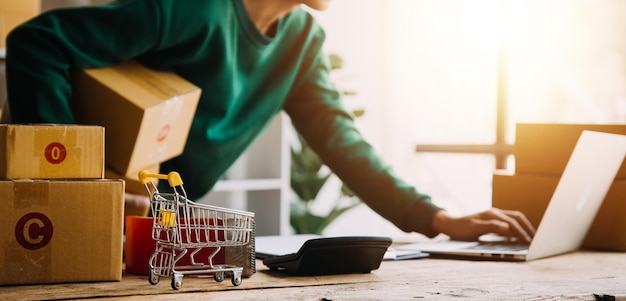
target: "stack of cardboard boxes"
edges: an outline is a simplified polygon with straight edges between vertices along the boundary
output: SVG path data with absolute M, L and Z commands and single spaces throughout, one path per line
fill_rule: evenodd
M 87 281 L 112 281 L 121 279 L 122 259 L 122 230 L 124 181 L 102 179 L 104 167 L 104 128 L 97 126 L 33 125 L 0 125 L 0 194 L 2 198 L 3 212 L 0 216 L 0 261 L 0 284 L 20 284 Z
M 496 172 L 493 176 L 493 189 L 492 194 L 493 206 L 504 209 L 520 210 L 527 216 L 533 225 L 537 227 L 549 202 L 579 137 L 583 130 L 589 130 L 621 134 L 626 134 L 626 125 L 565 124 L 518 124 L 516 130 L 516 139 L 514 150 L 516 164 L 514 173 Z M 615 251 L 626 251 L 626 162 L 621 167 L 583 243 L 583 247 Z
M 160 163 L 182 153 L 200 94 L 200 89 L 171 73 L 153 71 L 134 62 L 130 62 L 108 68 L 83 70 L 75 75 L 75 98 L 72 107 L 80 125 L 0 125 L 0 193 L 5 210 L 0 215 L 0 273 L 0 284 L 21 284 L 102 281 L 121 281 L 123 260 L 124 191 L 148 194 L 137 178 L 137 173 L 144 168 L 156 173 Z

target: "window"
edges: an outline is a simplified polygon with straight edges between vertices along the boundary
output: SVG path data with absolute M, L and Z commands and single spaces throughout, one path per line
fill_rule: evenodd
M 316 14 L 329 34 L 328 49 L 344 55 L 351 85 L 361 96 L 352 102 L 365 104 L 366 115 L 359 120 L 362 130 L 399 174 L 420 190 L 432 195 L 435 202 L 461 215 L 485 209 L 490 206 L 492 172 L 496 169 L 514 169 L 514 159 L 510 156 L 514 142 L 515 124 L 520 122 L 601 123 L 626 123 L 626 26 L 626 2 L 619 0 L 563 0 L 541 1 L 505 0 L 385 0 L 373 1 L 346 0 L 332 3 L 329 11 Z

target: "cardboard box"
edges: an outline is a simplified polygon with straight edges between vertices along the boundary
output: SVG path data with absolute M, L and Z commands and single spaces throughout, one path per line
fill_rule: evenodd
M 0 11 L 25 12 L 34 14 L 39 12 L 41 9 L 41 0 L 23 0 L 19 1 L 5 0 L 0 0 Z
M 0 0 L 0 34 L 1 38 L 0 43 L 0 48 L 6 48 L 6 38 L 9 32 L 22 23 L 38 15 L 41 11 L 41 0 Z
M 173 73 L 156 71 L 147 68 L 135 62 L 128 62 L 108 68 L 89 69 L 78 72 L 74 78 L 74 94 L 73 109 L 79 123 L 100 125 L 106 127 L 106 165 L 126 177 L 135 177 L 142 168 L 160 163 L 182 154 L 199 99 L 202 90 Z
M 560 178 L 559 176 L 547 176 L 524 174 L 511 174 L 504 172 L 498 172 L 493 174 L 493 193 L 492 198 L 493 206 L 503 209 L 519 210 L 524 213 L 533 225 L 537 228 L 546 209 Z M 583 247 L 616 251 L 626 251 L 626 180 L 615 180 L 612 185 L 583 243 Z
M 105 281 L 120 281 L 122 276 L 123 218 L 123 202 L 124 182 L 120 180 L 1 180 L 0 184 L 3 206 L 3 212 L 0 217 L 0 285 Z
M 522 173 L 539 174 L 553 176 L 560 176 L 564 169 L 583 130 L 589 130 L 620 134 L 626 134 L 626 125 L 581 124 L 533 124 L 521 123 L 516 125 L 516 139 L 514 147 L 515 165 L 515 169 L 517 173 Z M 626 179 L 626 160 L 617 174 L 616 179 Z
M 102 178 L 104 173 L 104 143 L 105 129 L 99 126 L 63 125 L 10 125 L 2 124 L 0 128 L 0 178 L 8 178 L 12 179 L 21 178 Z

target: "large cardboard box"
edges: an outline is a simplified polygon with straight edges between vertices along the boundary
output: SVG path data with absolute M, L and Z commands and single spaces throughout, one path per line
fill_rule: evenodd
M 76 73 L 74 79 L 74 95 L 73 108 L 78 123 L 100 125 L 106 127 L 106 165 L 126 177 L 135 177 L 139 171 L 147 166 L 154 165 L 180 155 L 184 148 L 200 96 L 201 90 L 197 87 L 173 73 L 152 70 L 134 62 L 129 62 L 107 68 L 87 69 Z
M 10 125 L 2 124 L 0 128 L 0 178 L 102 178 L 104 173 L 104 143 L 105 129 L 99 126 L 65 125 Z
M 3 212 L 0 216 L 0 285 L 105 281 L 120 281 L 122 276 L 123 218 L 123 202 L 124 182 L 120 180 L 0 180 Z
M 41 0 L 0 0 L 0 48 L 6 48 L 6 38 L 9 32 L 15 28 L 18 25 L 39 14 L 41 10 Z
M 583 130 L 589 130 L 620 134 L 626 134 L 626 125 L 594 124 L 541 124 L 521 123 L 516 125 L 516 139 L 514 147 L 515 165 L 515 169 L 517 173 L 521 173 L 540 174 L 552 176 L 560 176 L 564 169 Z M 626 160 L 621 167 L 616 177 L 618 179 L 626 179 Z
M 493 193 L 492 198 L 493 206 L 503 209 L 510 209 L 522 211 L 534 226 L 538 226 L 561 176 L 548 176 L 501 172 L 496 172 L 493 176 Z M 626 251 L 626 180 L 615 180 L 612 185 L 583 243 L 584 247 L 607 250 L 620 251 Z

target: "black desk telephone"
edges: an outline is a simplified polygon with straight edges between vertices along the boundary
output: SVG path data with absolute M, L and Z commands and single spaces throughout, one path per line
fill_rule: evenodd
M 378 268 L 386 252 L 392 241 L 390 237 L 366 236 L 347 236 L 345 237 L 334 237 L 318 238 L 307 240 L 296 253 L 265 258 L 262 262 L 272 270 L 278 270 L 297 275 L 319 275 L 338 274 L 361 273 L 368 273 Z

